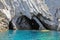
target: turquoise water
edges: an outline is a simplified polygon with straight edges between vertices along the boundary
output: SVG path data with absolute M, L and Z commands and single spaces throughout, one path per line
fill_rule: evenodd
M 0 32 L 0 40 L 60 40 L 60 32 L 53 31 L 45 32 L 38 31 L 32 30 L 34 31 L 30 30 L 18 30 L 14 31 L 10 30 L 5 32 Z

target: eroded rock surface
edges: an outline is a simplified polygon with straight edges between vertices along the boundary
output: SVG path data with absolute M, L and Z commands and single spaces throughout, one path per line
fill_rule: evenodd
M 4 14 L 0 12 L 0 29 L 1 33 L 3 31 L 5 31 L 9 29 L 8 25 L 9 25 L 8 21 L 9 22 L 5 14 Z
M 9 20 L 8 21 L 10 21 L 13 24 L 14 27 L 13 27 L 14 29 L 32 29 L 33 28 L 33 29 L 36 28 L 41 30 L 41 29 L 49 29 L 49 30 L 60 30 L 59 24 L 60 25 L 59 22 L 58 22 L 60 18 L 59 17 L 58 15 L 60 15 L 60 14 L 59 14 L 60 12 L 59 11 L 60 10 L 59 8 L 60 6 L 56 4 L 59 4 L 60 0 L 0 0 L 0 4 L 1 6 L 0 6 L 0 11 L 6 15 Z M 20 20 L 23 19 L 22 22 Z M 26 22 L 24 23 L 24 22 Z M 23 16 L 24 16 L 24 17 Z M 23 17 L 23 18 L 22 18 Z M 28 19 L 27 18 L 28 18 Z M 21 23 L 20 22 L 21 22 Z M 28 26 L 27 26 L 28 25 Z M 31 26 L 32 25 L 32 26 Z M 35 26 L 35 27 L 34 27 Z

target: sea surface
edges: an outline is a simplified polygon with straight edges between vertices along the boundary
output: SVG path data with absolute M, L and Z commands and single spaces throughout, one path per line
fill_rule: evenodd
M 33 30 L 13 30 L 15 31 L 11 30 L 9 30 L 5 32 L 0 32 L 0 40 L 60 40 L 60 32 L 58 31 L 59 32 L 55 31 L 51 31 L 43 32 L 45 31 L 41 32 L 43 31 Z

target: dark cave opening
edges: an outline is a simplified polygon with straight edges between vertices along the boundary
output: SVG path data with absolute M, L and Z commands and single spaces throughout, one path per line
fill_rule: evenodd
M 25 18 L 27 22 L 30 26 L 30 29 L 33 30 L 39 30 L 39 26 L 37 22 L 33 19 L 29 19 L 28 17 L 24 16 L 22 16 L 21 19 L 24 18 Z M 13 29 L 14 25 L 12 23 L 12 19 L 9 23 L 9 30 L 14 30 L 14 27 Z M 20 23 L 19 22 L 19 24 L 20 24 Z

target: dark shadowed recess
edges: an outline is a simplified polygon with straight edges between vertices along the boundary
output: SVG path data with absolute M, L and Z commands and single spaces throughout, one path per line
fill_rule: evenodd
M 30 26 L 30 29 L 33 30 L 39 30 L 39 26 L 35 20 L 33 19 L 29 19 L 29 18 L 25 16 L 21 16 L 23 17 L 20 17 L 22 22 L 23 18 L 25 18 L 25 19 Z M 9 29 L 11 30 L 15 29 L 13 28 L 14 26 L 12 23 L 12 19 L 9 23 Z M 21 23 L 20 21 L 19 25 Z M 17 19 L 17 21 L 18 21 L 18 20 Z

